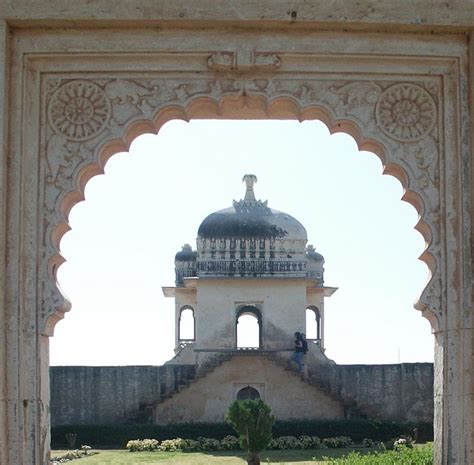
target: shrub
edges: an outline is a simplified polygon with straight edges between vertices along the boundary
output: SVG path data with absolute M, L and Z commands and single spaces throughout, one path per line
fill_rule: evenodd
M 222 450 L 221 444 L 219 440 L 213 438 L 199 437 L 198 437 L 197 441 L 199 444 L 200 450 L 209 451 L 217 451 Z
M 92 444 L 96 447 L 107 448 L 123 448 L 129 439 L 135 437 L 155 438 L 160 441 L 165 439 L 181 437 L 195 440 L 200 436 L 222 440 L 225 436 L 234 434 L 232 427 L 225 423 L 177 423 L 168 425 L 136 424 L 54 426 L 51 430 L 52 438 L 52 447 L 58 449 L 68 448 L 67 434 L 77 434 L 77 442 L 84 444 Z M 329 437 L 346 436 L 350 437 L 356 442 L 361 442 L 365 438 L 369 438 L 375 441 L 386 441 L 406 435 L 412 436 L 414 428 L 418 430 L 417 442 L 424 442 L 433 439 L 433 430 L 432 423 L 406 423 L 384 422 L 375 420 L 351 419 L 349 420 L 309 420 L 277 421 L 272 428 L 273 436 L 308 436 Z
M 132 440 L 128 441 L 126 448 L 131 452 L 144 451 L 153 451 L 158 450 L 159 445 L 159 441 L 155 439 L 145 439 L 141 440 Z
M 52 463 L 55 464 L 65 463 L 74 460 L 88 456 L 98 454 L 98 452 L 92 451 L 90 446 L 82 446 L 80 451 L 77 449 L 73 451 L 69 451 L 62 455 L 57 457 L 52 457 L 51 460 Z
M 293 449 L 299 449 L 303 448 L 299 439 L 294 436 L 282 436 L 277 438 L 272 439 L 269 444 L 269 448 L 274 449 L 282 450 Z
M 362 445 L 367 448 L 371 448 L 374 447 L 375 444 L 373 440 L 369 438 L 364 438 L 362 442 Z
M 323 439 L 323 445 L 329 448 L 344 448 L 349 447 L 353 445 L 353 442 L 351 438 L 344 436 L 337 436 L 339 437 L 335 437 Z
M 314 443 L 313 438 L 309 436 L 304 435 L 299 437 L 299 441 L 302 449 L 307 449 L 314 448 Z M 318 440 L 319 442 L 319 438 L 317 438 Z
M 256 465 L 260 464 L 259 453 L 267 448 L 272 438 L 272 427 L 275 422 L 275 418 L 271 412 L 271 408 L 264 402 L 260 399 L 255 400 L 245 400 L 241 401 L 237 400 L 232 403 L 229 408 L 227 419 L 231 424 L 240 437 L 240 444 L 241 448 L 247 451 L 247 461 L 248 465 Z
M 403 436 L 394 441 L 393 445 L 393 449 L 395 450 L 399 450 L 403 448 L 413 448 L 412 439 L 411 437 L 407 436 Z
M 324 458 L 325 461 L 333 465 L 385 465 L 389 464 L 406 465 L 433 465 L 432 447 L 429 443 L 427 446 L 411 449 L 407 448 L 404 446 L 398 451 L 376 452 L 363 456 L 357 452 L 350 452 L 347 456 L 340 458 Z
M 183 451 L 190 452 L 198 451 L 202 450 L 201 447 L 200 442 L 196 440 L 190 439 L 183 439 L 182 446 L 181 446 Z
M 158 446 L 158 450 L 168 452 L 173 452 L 184 449 L 186 442 L 187 441 L 180 438 L 175 438 L 177 439 L 171 439 L 162 441 L 160 445 Z
M 220 442 L 221 444 L 222 450 L 235 450 L 239 449 L 239 440 L 236 436 L 228 435 L 223 438 Z

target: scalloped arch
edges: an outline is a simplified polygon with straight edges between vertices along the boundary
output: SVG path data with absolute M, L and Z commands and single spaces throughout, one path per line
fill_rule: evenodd
M 430 277 L 415 306 L 430 323 L 435 332 L 440 324 L 438 315 L 430 309 L 426 296 L 434 282 L 438 266 L 436 257 L 430 250 L 433 240 L 433 232 L 424 217 L 425 207 L 421 195 L 416 191 L 409 174 L 403 166 L 389 160 L 389 149 L 385 143 L 365 135 L 361 124 L 348 117 L 337 119 L 331 110 L 320 104 L 301 105 L 295 98 L 282 96 L 270 99 L 262 95 L 248 95 L 244 92 L 237 95 L 225 95 L 218 100 L 208 96 L 200 96 L 190 99 L 181 105 L 171 104 L 159 109 L 152 119 L 135 119 L 124 128 L 121 137 L 111 138 L 97 148 L 94 157 L 95 161 L 81 168 L 75 179 L 75 189 L 65 194 L 59 205 L 59 214 L 60 220 L 53 228 L 50 239 L 55 253 L 48 260 L 48 275 L 62 303 L 47 316 L 44 327 L 44 334 L 52 336 L 57 322 L 61 320 L 66 312 L 70 310 L 70 303 L 61 292 L 57 282 L 57 270 L 65 260 L 60 253 L 60 240 L 69 229 L 68 217 L 71 210 L 76 204 L 84 199 L 84 192 L 87 182 L 96 175 L 103 174 L 106 163 L 113 155 L 119 152 L 128 151 L 133 140 L 139 136 L 147 133 L 158 134 L 162 126 L 169 121 L 178 119 L 188 122 L 193 119 L 260 119 L 297 120 L 301 122 L 307 120 L 320 120 L 327 126 L 331 134 L 342 132 L 351 136 L 355 141 L 359 150 L 370 151 L 378 156 L 383 166 L 383 173 L 395 177 L 401 184 L 404 190 L 403 200 L 412 205 L 417 211 L 419 218 L 415 228 L 425 239 L 425 248 L 419 259 L 428 266 Z M 380 140 L 385 140 L 381 135 Z

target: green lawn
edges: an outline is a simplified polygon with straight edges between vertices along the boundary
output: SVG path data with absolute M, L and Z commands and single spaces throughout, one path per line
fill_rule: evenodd
M 244 452 L 196 452 L 190 453 L 174 452 L 137 452 L 131 453 L 125 450 L 103 450 L 98 454 L 72 462 L 76 465 L 132 465 L 137 464 L 150 465 L 154 464 L 165 465 L 216 465 L 220 464 L 229 465 L 241 465 L 246 463 Z M 262 464 L 315 465 L 318 463 L 324 463 L 321 457 L 340 457 L 348 453 L 352 449 L 335 449 L 313 450 L 310 449 L 306 450 L 266 451 L 261 454 L 261 458 Z M 53 451 L 52 456 L 59 456 L 67 451 Z M 368 449 L 356 449 L 362 452 L 368 451 Z M 312 461 L 313 457 L 322 461 Z

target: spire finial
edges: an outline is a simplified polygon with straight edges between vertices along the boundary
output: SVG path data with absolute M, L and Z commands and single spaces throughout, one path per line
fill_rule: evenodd
M 253 187 L 258 178 L 252 174 L 245 174 L 242 180 L 246 185 L 246 190 L 244 198 L 238 202 L 234 200 L 232 205 L 236 208 L 247 209 L 250 207 L 267 207 L 267 201 L 263 202 L 260 200 L 257 201 L 253 190 Z
M 246 190 L 244 200 L 244 202 L 254 203 L 256 202 L 256 198 L 253 189 L 255 182 L 257 182 L 257 178 L 255 175 L 251 174 L 246 174 L 245 176 L 244 174 L 242 181 L 246 183 Z

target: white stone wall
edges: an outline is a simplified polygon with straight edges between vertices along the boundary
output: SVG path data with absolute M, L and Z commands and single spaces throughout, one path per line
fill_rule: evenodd
M 306 282 L 295 280 L 264 279 L 222 280 L 213 279 L 205 280 L 201 279 L 198 283 L 197 290 L 196 334 L 197 332 L 196 349 L 231 349 L 236 347 L 236 318 L 237 308 L 244 304 L 254 305 L 261 310 L 262 318 L 262 333 L 263 349 L 293 348 L 294 331 L 302 331 L 305 327 L 306 293 Z

